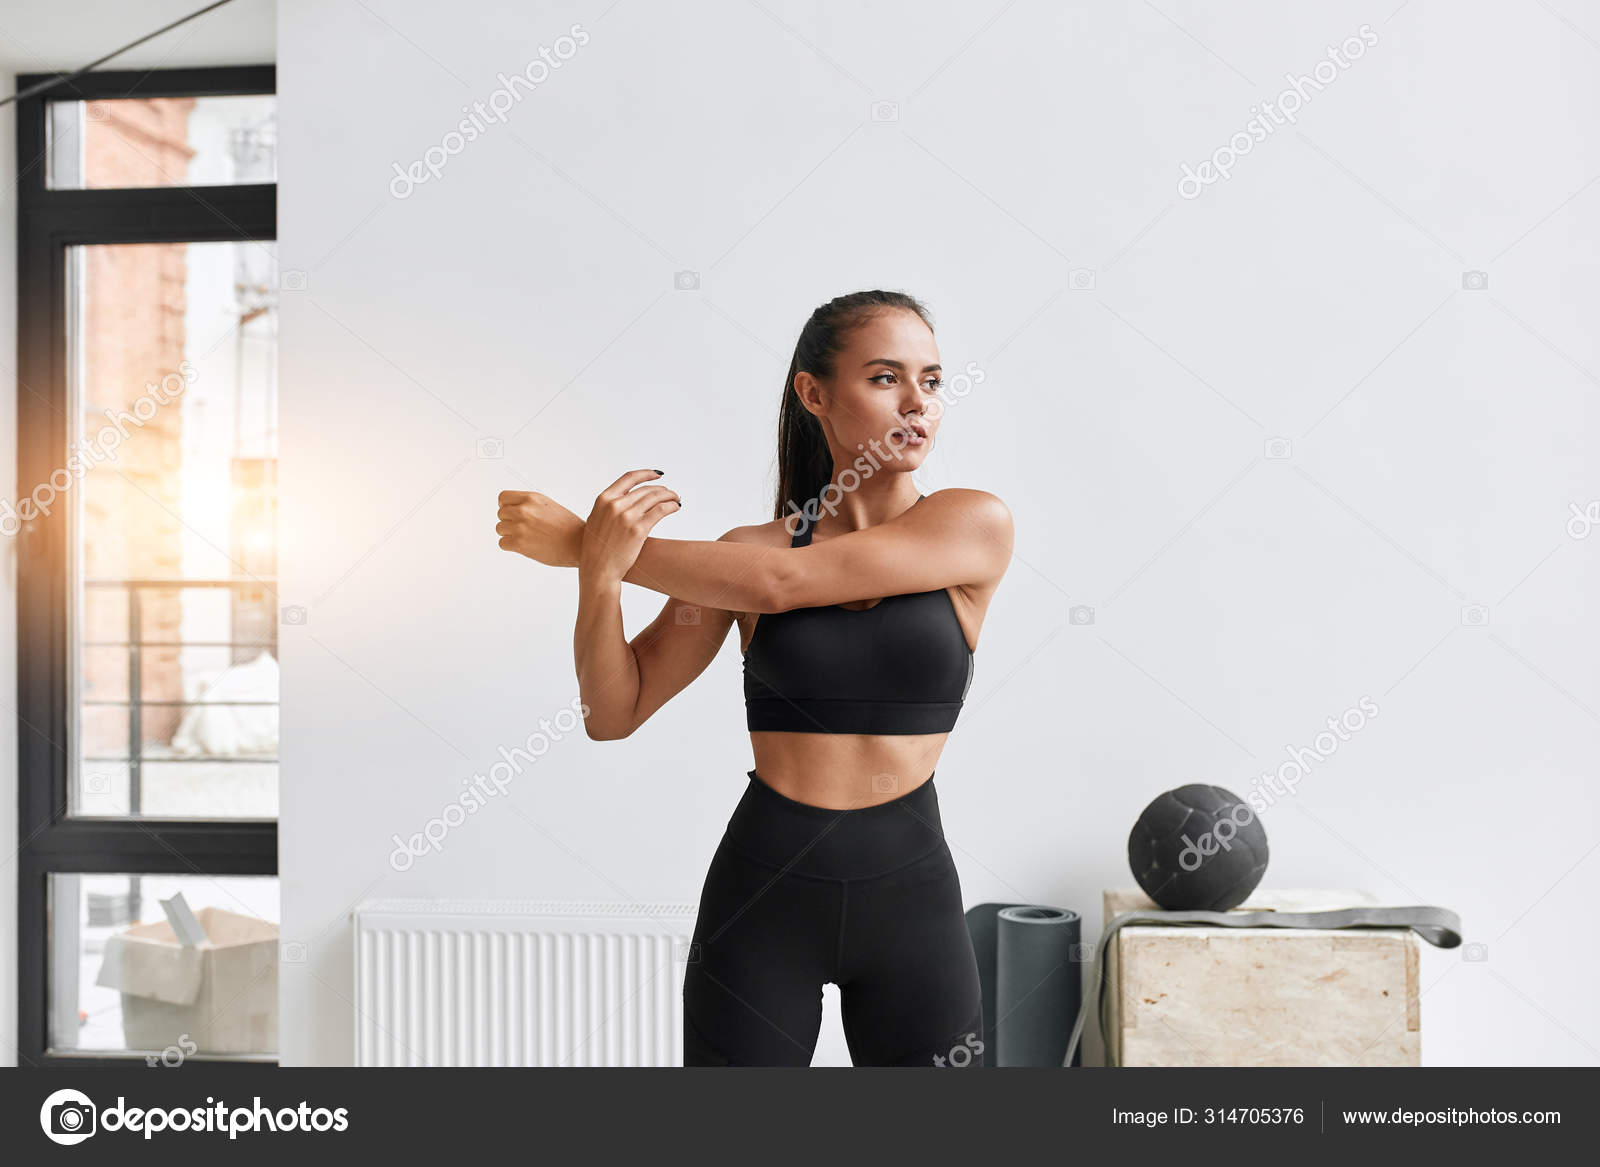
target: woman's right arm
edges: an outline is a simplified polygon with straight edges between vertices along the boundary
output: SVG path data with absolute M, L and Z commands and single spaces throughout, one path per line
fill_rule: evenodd
M 590 709 L 585 721 L 587 735 L 593 740 L 608 740 L 627 736 L 638 691 L 638 666 L 634 651 L 625 639 L 620 608 L 621 582 L 608 579 L 585 579 L 580 571 L 579 599 L 574 635 L 574 655 L 581 703 Z
M 701 674 L 717 654 L 736 618 L 732 611 L 696 605 L 669 595 L 654 621 L 630 642 L 625 637 L 620 604 L 622 581 L 602 572 L 586 576 L 580 567 L 580 593 L 574 639 L 575 662 L 582 702 L 590 708 L 585 730 L 592 740 L 615 740 L 629 736 L 654 713 Z M 744 541 L 743 528 L 728 532 L 722 540 Z
M 576 566 L 579 573 L 579 603 L 574 634 L 574 651 L 581 701 L 587 706 L 586 733 L 596 741 L 626 737 L 702 672 L 717 652 L 736 616 L 732 610 L 687 602 L 658 587 L 668 598 L 657 618 L 631 642 L 625 640 L 620 601 L 623 577 L 636 572 L 637 557 L 652 527 L 682 504 L 677 495 L 660 484 L 639 485 L 653 471 L 635 471 L 625 474 L 600 493 L 587 522 L 542 496 L 525 492 L 501 492 L 498 529 L 501 547 L 553 565 Z M 760 527 L 730 530 L 719 542 L 760 541 Z

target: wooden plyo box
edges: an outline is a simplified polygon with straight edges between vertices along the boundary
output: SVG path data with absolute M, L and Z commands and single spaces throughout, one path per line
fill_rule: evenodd
M 1420 1064 L 1419 941 L 1410 929 L 1319 930 L 1145 925 L 1126 925 L 1112 941 L 1106 958 L 1105 1064 L 1116 1066 L 1412 1066 Z M 1314 911 L 1376 904 L 1369 894 L 1350 891 L 1278 891 L 1256 893 L 1236 910 Z M 1139 890 L 1104 891 L 1104 922 L 1130 909 L 1159 909 Z

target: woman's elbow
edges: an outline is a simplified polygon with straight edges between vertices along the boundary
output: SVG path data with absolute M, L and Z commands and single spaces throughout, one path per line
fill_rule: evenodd
M 786 611 L 793 605 L 791 601 L 798 588 L 797 581 L 774 567 L 755 574 L 749 582 L 746 600 L 742 610 L 759 614 L 776 613 Z
M 610 741 L 621 740 L 629 737 L 637 726 L 631 723 L 622 723 L 608 724 L 600 723 L 590 716 L 584 723 L 587 736 L 594 741 Z
M 588 713 L 583 719 L 585 732 L 589 739 L 595 741 L 605 741 L 620 740 L 630 736 L 638 724 L 634 719 L 632 710 L 612 709 L 603 712 L 598 708 L 590 704 Z

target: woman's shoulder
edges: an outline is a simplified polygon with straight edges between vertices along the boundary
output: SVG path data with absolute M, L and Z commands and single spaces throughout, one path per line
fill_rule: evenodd
M 968 523 L 975 523 L 1009 548 L 1012 539 L 1013 525 L 1011 513 L 1005 503 L 995 494 L 980 489 L 951 487 L 937 490 L 923 497 L 922 505 L 935 512 L 945 512 Z M 793 516 L 732 528 L 720 536 L 718 541 L 781 547 L 789 546 L 794 532 L 791 526 Z
M 774 519 L 763 523 L 737 527 L 726 532 L 717 539 L 722 542 L 742 543 L 769 546 L 789 547 L 791 536 L 784 519 Z
M 1013 522 L 1010 510 L 998 496 L 988 491 L 970 488 L 951 487 L 935 491 L 925 496 L 923 501 L 937 511 L 949 511 L 966 521 L 975 523 L 995 537 L 1002 539 L 1009 546 L 1013 532 Z

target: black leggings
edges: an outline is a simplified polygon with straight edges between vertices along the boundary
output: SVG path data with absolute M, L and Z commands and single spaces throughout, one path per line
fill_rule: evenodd
M 844 1032 L 854 1066 L 970 1066 L 983 1064 L 981 993 L 976 959 L 965 920 L 957 872 L 944 837 L 932 777 L 902 796 L 873 806 L 840 810 L 800 803 L 777 792 L 753 771 L 706 874 L 683 983 L 685 1066 L 809 1066 L 819 1033 L 823 982 L 839 986 Z

